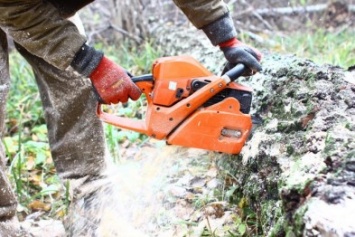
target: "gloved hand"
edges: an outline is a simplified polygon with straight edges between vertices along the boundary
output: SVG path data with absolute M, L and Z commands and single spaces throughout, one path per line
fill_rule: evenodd
M 238 63 L 241 63 L 245 65 L 249 70 L 243 75 L 252 75 L 262 70 L 261 66 L 259 63 L 262 57 L 261 53 L 257 50 L 239 41 L 235 38 L 233 38 L 225 42 L 219 44 L 219 46 L 223 53 L 229 64 L 227 67 L 230 68 L 234 66 Z
M 100 98 L 101 102 L 108 104 L 122 102 L 124 103 L 128 101 L 128 97 L 136 101 L 140 97 L 141 93 L 140 89 L 134 84 L 128 74 L 123 68 L 116 64 L 112 61 L 104 56 L 95 70 L 91 73 L 89 77 L 91 80 L 94 88 Z
M 76 55 L 72 63 L 73 68 L 84 76 L 88 76 L 91 80 L 94 90 L 99 98 L 98 99 L 101 103 L 108 104 L 115 104 L 119 102 L 127 102 L 129 98 L 135 100 L 139 98 L 141 94 L 140 90 L 132 81 L 126 70 L 103 55 L 103 53 L 96 51 L 94 48 L 84 45 Z
M 242 43 L 235 38 L 236 32 L 233 22 L 232 18 L 227 14 L 226 15 L 201 28 L 214 46 L 219 46 L 228 62 L 229 65 L 226 66 L 230 68 L 238 63 L 242 63 L 250 69 L 244 75 L 250 75 L 262 70 L 261 65 L 258 63 L 261 59 L 261 53 L 257 50 L 247 45 Z

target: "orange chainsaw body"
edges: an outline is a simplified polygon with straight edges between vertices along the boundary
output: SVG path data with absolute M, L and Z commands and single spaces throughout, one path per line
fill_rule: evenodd
M 251 89 L 234 82 L 226 83 L 225 79 L 220 76 L 215 76 L 205 68 L 196 60 L 189 56 L 177 56 L 173 57 L 165 57 L 157 59 L 152 67 L 152 72 L 153 80 L 149 81 L 140 81 L 136 83 L 145 95 L 147 100 L 147 110 L 144 120 L 139 120 L 117 116 L 109 113 L 103 112 L 100 105 L 97 111 L 99 117 L 105 122 L 121 128 L 136 131 L 157 139 L 165 139 L 168 144 L 199 148 L 232 154 L 238 154 L 241 150 L 252 129 L 252 120 L 250 115 L 241 111 L 241 104 L 239 100 L 232 96 L 223 96 L 223 90 L 233 91 L 242 92 L 246 95 L 251 94 Z M 194 87 L 204 84 L 195 91 Z

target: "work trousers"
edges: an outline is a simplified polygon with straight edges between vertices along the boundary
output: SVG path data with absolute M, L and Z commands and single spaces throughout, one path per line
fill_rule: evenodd
M 96 109 L 97 101 L 93 92 L 90 81 L 76 73 L 70 68 L 64 71 L 57 69 L 43 60 L 30 53 L 20 46 L 16 45 L 17 50 L 27 61 L 33 69 L 36 81 L 38 86 L 47 124 L 49 142 L 52 156 L 58 175 L 63 179 L 79 179 L 83 177 L 94 177 L 100 174 L 105 168 L 106 151 L 103 127 L 101 122 L 96 115 Z M 5 106 L 10 84 L 8 53 L 8 47 L 5 33 L 0 28 L 0 138 L 4 136 Z M 0 221 L 4 219 L 14 217 L 17 203 L 13 192 L 6 175 L 5 170 L 6 159 L 3 145 L 0 143 Z

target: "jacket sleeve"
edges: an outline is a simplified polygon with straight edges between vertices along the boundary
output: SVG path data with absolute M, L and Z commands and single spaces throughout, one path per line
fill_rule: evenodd
M 56 8 L 47 1 L 39 0 L 0 0 L 0 26 L 6 33 L 12 37 L 15 42 L 19 44 L 31 53 L 43 59 L 52 65 L 63 70 L 67 68 L 71 63 L 75 55 L 86 41 L 86 38 L 79 33 L 75 25 L 61 16 Z
M 225 3 L 221 0 L 174 0 L 174 2 L 183 12 L 188 18 L 195 27 L 199 29 L 223 17 L 229 13 L 228 9 Z

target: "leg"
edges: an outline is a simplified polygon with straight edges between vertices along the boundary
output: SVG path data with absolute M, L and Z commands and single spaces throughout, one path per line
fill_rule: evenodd
M 32 66 L 35 74 L 43 105 L 48 129 L 48 135 L 53 159 L 59 176 L 63 179 L 69 181 L 73 192 L 73 196 L 67 219 L 65 223 L 66 231 L 69 236 L 120 236 L 123 230 L 122 226 L 118 227 L 116 222 L 122 219 L 120 210 L 124 209 L 115 201 L 118 194 L 117 189 L 118 183 L 115 183 L 113 174 L 106 168 L 108 163 L 103 127 L 101 122 L 96 115 L 96 108 L 97 102 L 89 80 L 81 77 L 71 70 L 63 71 L 58 70 L 41 59 L 31 54 L 17 44 L 18 50 Z M 125 224 L 124 228 L 129 229 L 131 234 L 136 230 Z
M 96 117 L 96 106 L 97 102 L 94 95 L 89 81 L 73 72 L 72 70 L 62 71 L 50 65 L 43 60 L 31 54 L 19 45 L 15 45 L 18 50 L 32 66 L 36 79 L 45 113 L 45 116 L 48 129 L 48 136 L 52 155 L 57 172 L 62 179 L 75 179 L 88 176 L 94 176 L 99 175 L 105 166 L 105 159 L 106 153 L 103 128 L 101 121 Z
M 6 35 L 0 28 L 0 236 L 19 236 L 19 226 L 15 216 L 16 212 L 17 203 L 14 192 L 13 192 L 5 171 L 6 163 L 6 158 L 4 148 L 1 142 L 1 138 L 3 137 L 5 122 L 5 114 L 6 99 L 9 88 L 9 74 L 8 53 L 8 49 Z

